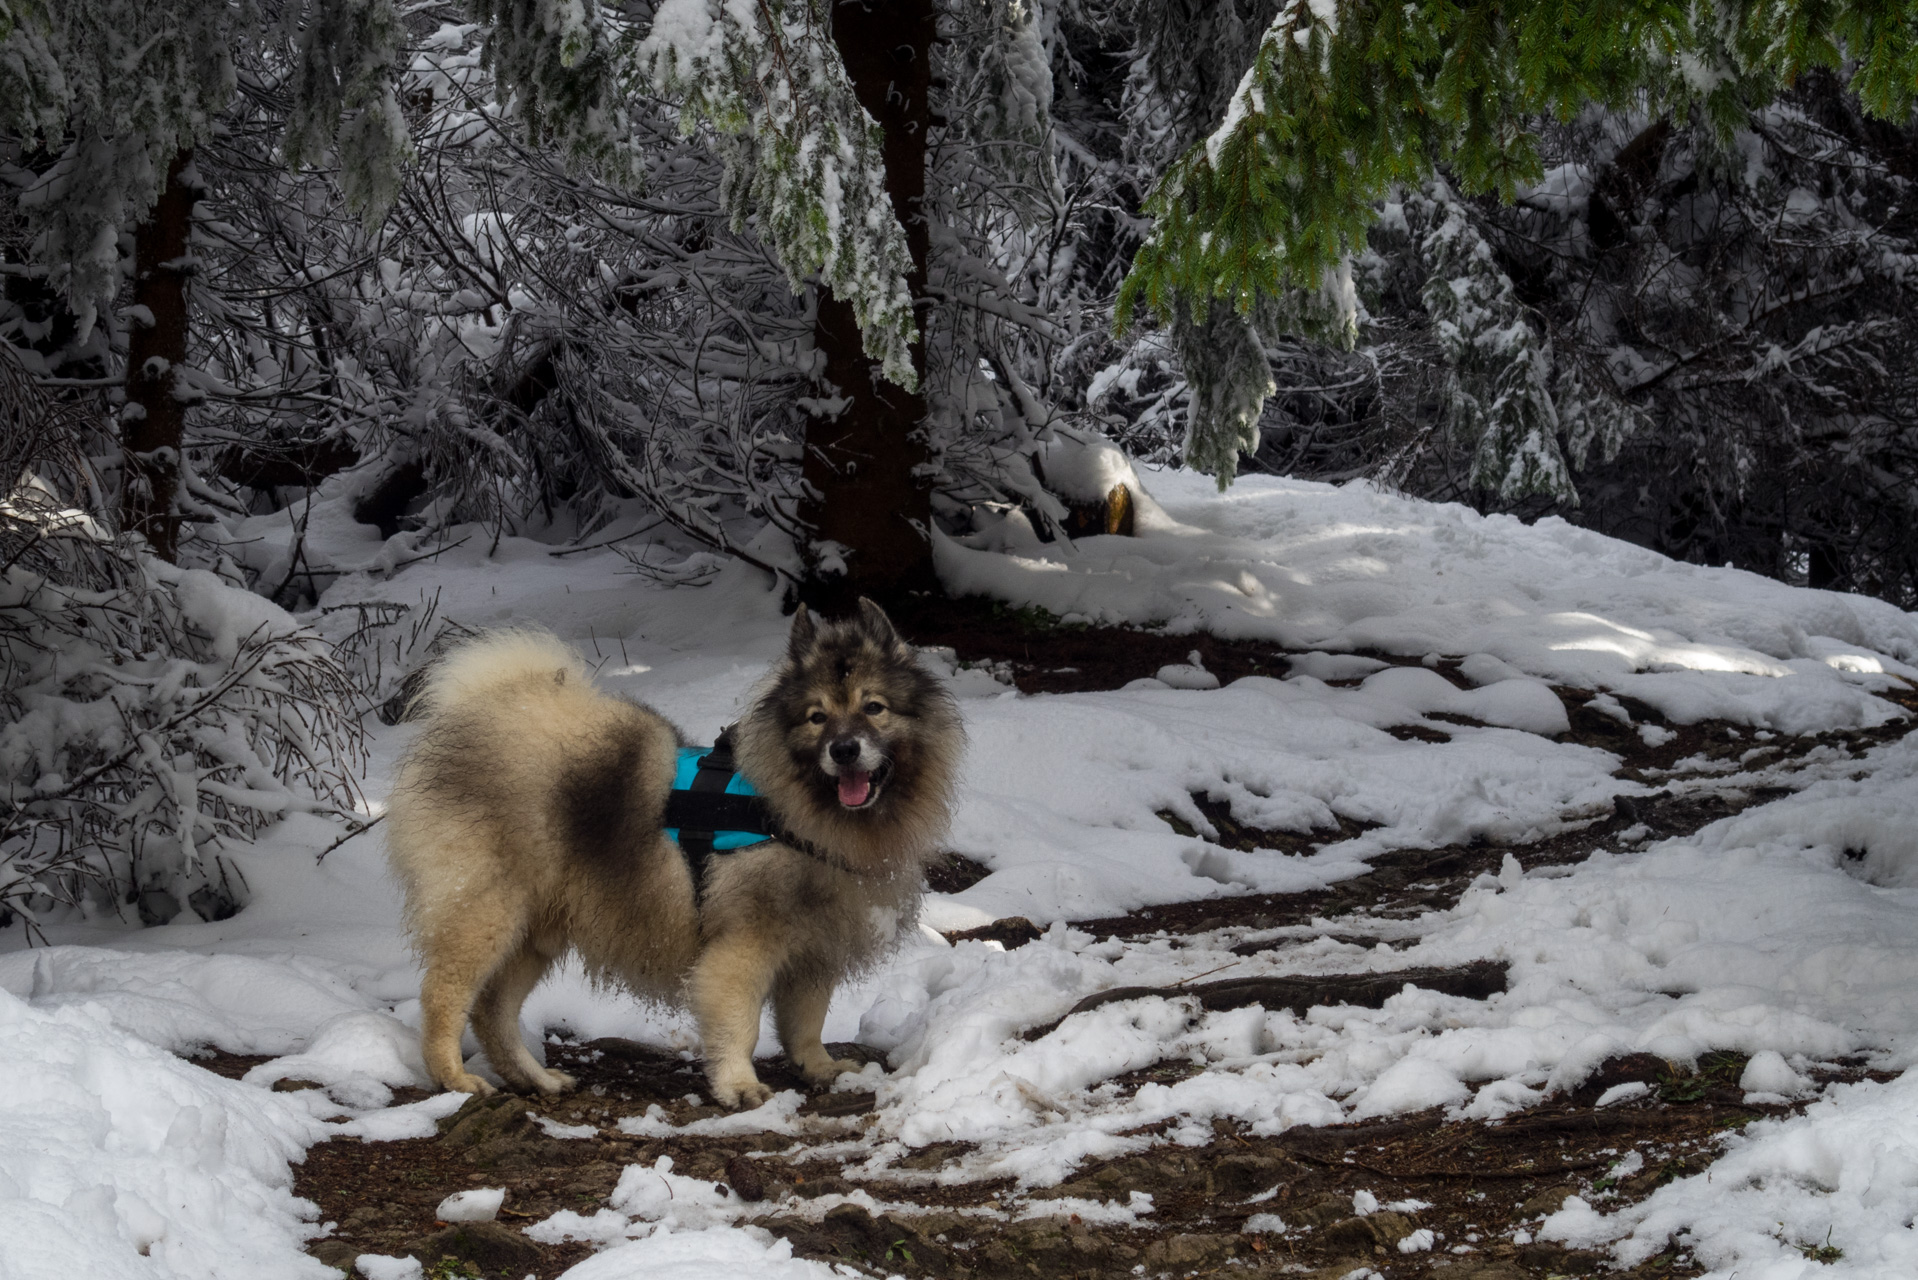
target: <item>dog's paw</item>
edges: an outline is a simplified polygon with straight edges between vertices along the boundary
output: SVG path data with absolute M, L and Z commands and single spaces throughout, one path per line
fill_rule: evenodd
M 801 1074 L 808 1084 L 815 1086 L 831 1085 L 840 1074 L 848 1072 L 857 1073 L 863 1070 L 864 1064 L 854 1059 L 827 1059 L 802 1069 Z
M 551 1069 L 542 1069 L 533 1075 L 529 1083 L 539 1094 L 552 1095 L 571 1091 L 577 1088 L 578 1083 L 575 1077 L 567 1073 Z
M 470 1073 L 464 1073 L 445 1082 L 445 1087 L 450 1091 L 466 1093 L 482 1098 L 493 1096 L 498 1092 L 492 1084 L 477 1076 Z
M 719 1104 L 733 1110 L 750 1110 L 761 1106 L 773 1096 L 773 1091 L 767 1086 L 755 1079 L 743 1082 L 715 1084 L 711 1090 Z

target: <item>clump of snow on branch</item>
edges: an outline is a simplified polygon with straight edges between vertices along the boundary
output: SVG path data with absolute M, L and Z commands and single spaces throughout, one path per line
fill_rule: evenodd
M 0 38 L 0 129 L 58 157 L 18 198 L 36 236 L 35 259 L 49 269 L 52 286 L 68 295 L 83 333 L 112 299 L 120 278 L 120 231 L 141 221 L 159 194 L 172 158 L 210 137 L 240 84 L 235 53 L 252 52 L 290 34 L 299 44 L 289 151 L 295 161 L 335 147 L 350 200 L 376 217 L 398 189 L 395 167 L 405 154 L 403 123 L 390 84 L 401 24 L 389 0 L 320 0 L 286 5 L 281 24 L 266 25 L 259 7 L 192 0 L 91 0 L 47 5 Z

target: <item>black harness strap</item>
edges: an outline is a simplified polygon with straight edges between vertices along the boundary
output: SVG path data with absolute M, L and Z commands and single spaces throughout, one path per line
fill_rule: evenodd
M 777 826 L 768 803 L 760 796 L 704 791 L 670 791 L 666 802 L 663 826 L 687 833 L 715 833 L 721 831 L 765 833 L 765 838 L 775 838 Z
M 686 794 L 702 797 L 709 804 L 724 794 L 738 768 L 733 762 L 733 730 L 730 725 L 721 730 L 710 751 L 702 759 Z M 692 899 L 695 903 L 706 895 L 706 869 L 712 865 L 713 836 L 727 828 L 702 818 L 696 827 L 679 826 L 679 846 L 687 855 L 687 867 L 692 875 Z
M 723 798 L 743 800 L 747 797 L 727 797 L 725 791 L 736 771 L 732 750 L 731 727 L 718 736 L 710 753 L 703 757 L 687 792 L 678 794 L 699 798 L 701 809 Z M 697 901 L 702 898 L 717 830 L 725 829 L 753 829 L 750 823 L 737 828 L 717 822 L 713 811 L 696 815 L 697 826 L 679 825 L 679 844 L 686 857 Z M 672 826 L 673 805 L 669 795 L 666 825 Z

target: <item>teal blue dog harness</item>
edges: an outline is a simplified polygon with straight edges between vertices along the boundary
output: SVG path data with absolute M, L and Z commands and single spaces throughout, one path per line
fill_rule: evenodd
M 666 835 L 685 846 L 687 840 L 706 843 L 710 850 L 724 852 L 773 840 L 771 815 L 764 800 L 756 795 L 750 783 L 734 769 L 729 752 L 718 761 L 719 748 L 683 747 L 678 750 L 677 767 L 666 809 Z M 702 770 L 711 776 L 707 786 L 695 787 Z
M 865 874 L 785 829 L 773 813 L 770 805 L 736 769 L 730 726 L 722 731 L 711 748 L 680 747 L 674 779 L 666 801 L 663 825 L 666 835 L 678 844 L 687 861 L 697 899 L 702 897 L 711 858 L 717 853 L 727 853 L 777 840 L 803 854 L 849 874 Z
M 664 832 L 680 846 L 693 881 L 696 899 L 702 897 L 711 857 L 775 840 L 779 828 L 765 800 L 754 792 L 749 782 L 738 773 L 732 750 L 731 727 L 721 733 L 711 748 L 687 747 L 679 748 L 675 776 L 665 805 Z

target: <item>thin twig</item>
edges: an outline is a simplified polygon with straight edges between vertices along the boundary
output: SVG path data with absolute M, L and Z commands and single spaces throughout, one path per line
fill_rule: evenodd
M 316 856 L 316 864 L 323 862 L 330 853 L 381 823 L 386 815 L 382 813 L 359 825 L 354 829 L 341 836 L 330 844 Z
M 665 517 L 659 517 L 648 524 L 622 535 L 597 543 L 548 552 L 549 556 L 557 558 L 592 550 L 612 546 L 648 532 L 665 522 Z
M 1181 986 L 1187 983 L 1233 967 L 1237 967 L 1243 961 L 1235 961 L 1188 977 L 1168 985 L 1175 987 Z
M 470 539 L 471 535 L 467 535 L 456 542 L 442 546 L 434 551 L 396 562 L 386 570 L 390 572 L 413 563 L 431 559 L 464 545 Z

